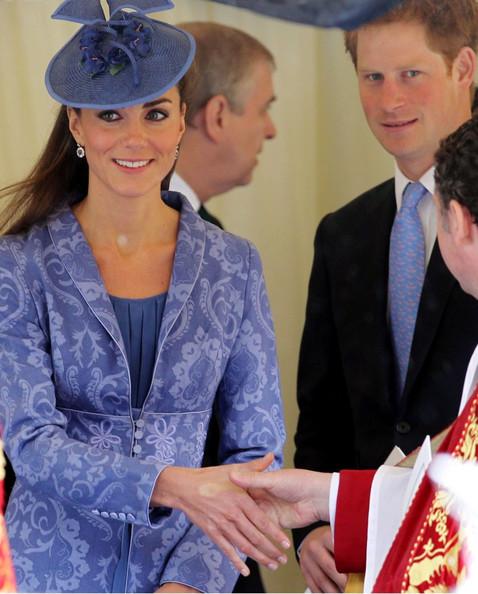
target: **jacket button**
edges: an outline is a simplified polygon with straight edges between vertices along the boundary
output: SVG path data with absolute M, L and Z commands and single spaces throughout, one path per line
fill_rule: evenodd
M 126 517 L 128 521 L 132 522 L 133 521 L 135 520 L 135 516 L 133 514 L 129 513 L 128 513 Z
M 118 516 L 121 521 L 125 521 L 126 519 L 126 514 L 123 512 L 119 512 Z
M 143 419 L 138 419 L 135 423 L 138 428 L 143 428 L 145 423 Z
M 137 430 L 136 432 L 135 430 L 134 436 L 136 439 L 140 439 L 142 438 L 144 434 L 143 431 L 139 430 Z
M 110 514 L 110 518 L 114 519 L 115 520 L 119 519 L 118 518 L 118 514 L 115 512 L 111 512 Z
M 401 421 L 397 423 L 395 427 L 397 432 L 401 434 L 407 434 L 411 431 L 411 427 L 409 423 L 405 421 Z
M 109 518 L 109 513 L 105 511 L 101 511 L 100 516 L 104 518 Z
M 137 454 L 141 453 L 142 449 L 142 447 L 140 445 L 136 444 L 135 446 L 134 444 L 133 451 L 136 455 Z

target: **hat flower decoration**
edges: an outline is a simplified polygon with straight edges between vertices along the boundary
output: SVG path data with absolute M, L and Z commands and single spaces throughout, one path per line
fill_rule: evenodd
M 142 22 L 132 17 L 127 13 L 123 13 L 121 20 L 112 23 L 87 27 L 80 38 L 81 64 L 88 74 L 94 76 L 107 71 L 112 75 L 118 74 L 129 62 L 132 66 L 135 86 L 139 85 L 137 59 L 146 57 L 151 50 L 151 30 Z
M 169 0 L 108 0 L 109 16 L 105 16 L 100 0 L 65 0 L 53 14 L 52 18 L 82 23 L 83 27 L 54 57 L 48 66 L 45 78 L 48 91 L 53 98 L 66 105 L 81 108 L 125 107 L 157 98 L 178 82 L 184 75 L 192 63 L 195 47 L 193 38 L 186 32 L 160 21 L 149 18 L 146 14 L 172 8 L 174 4 Z

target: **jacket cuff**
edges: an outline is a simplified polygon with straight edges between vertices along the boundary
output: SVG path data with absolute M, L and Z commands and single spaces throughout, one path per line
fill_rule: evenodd
M 340 472 L 340 479 L 337 502 L 334 537 L 334 550 L 337 570 L 342 573 L 358 573 L 364 571 L 366 562 L 367 534 L 370 494 L 372 483 L 376 470 L 346 470 Z

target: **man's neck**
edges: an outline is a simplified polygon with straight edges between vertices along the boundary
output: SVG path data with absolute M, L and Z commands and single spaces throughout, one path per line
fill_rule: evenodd
M 215 178 L 214 155 L 213 149 L 209 146 L 200 129 L 193 128 L 185 132 L 182 140 L 180 152 L 176 167 L 176 171 L 187 184 L 192 188 L 200 202 L 204 203 L 218 193 L 215 187 Z
M 417 160 L 412 160 L 406 161 L 400 160 L 396 160 L 396 164 L 401 173 L 411 181 L 415 182 L 419 181 L 422 176 L 434 165 L 434 159 L 432 155 L 428 158 L 419 161 Z
M 208 178 L 206 174 L 198 175 L 193 170 L 197 168 L 190 168 L 185 165 L 178 162 L 176 169 L 177 173 L 194 192 L 197 198 L 202 205 L 213 195 L 208 188 L 208 181 L 203 178 Z M 202 171 L 198 167 L 199 172 Z

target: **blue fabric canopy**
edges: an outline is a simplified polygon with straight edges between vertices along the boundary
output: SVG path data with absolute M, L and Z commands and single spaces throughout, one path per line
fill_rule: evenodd
M 220 3 L 247 9 L 269 16 L 300 23 L 326 27 L 338 27 L 346 29 L 352 29 L 378 16 L 399 3 L 400 0 L 211 0 Z

